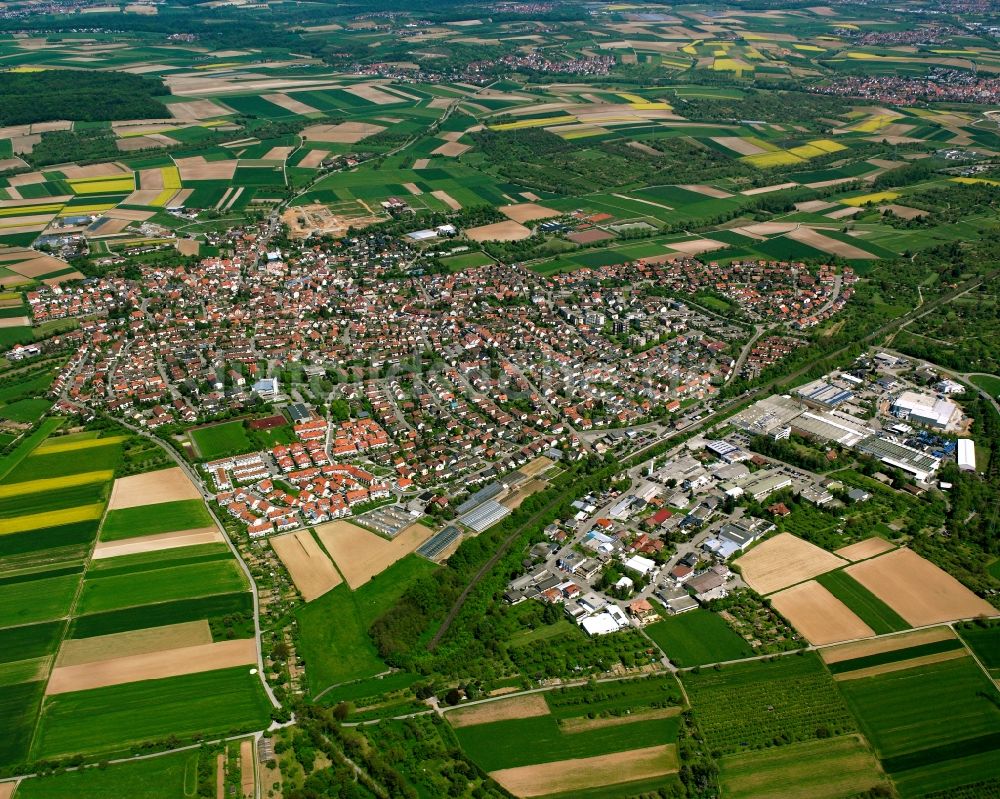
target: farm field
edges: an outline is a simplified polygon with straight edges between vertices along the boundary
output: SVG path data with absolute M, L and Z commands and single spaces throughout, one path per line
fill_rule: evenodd
M 163 568 L 106 576 L 96 573 L 87 577 L 79 600 L 78 613 L 85 615 L 132 607 L 219 594 L 227 594 L 245 589 L 245 577 L 233 559 L 222 561 L 176 566 L 165 564 Z
M 834 571 L 819 576 L 816 581 L 827 590 L 862 620 L 874 633 L 879 635 L 908 629 L 910 625 L 892 609 L 844 571 Z
M 814 652 L 776 657 L 770 661 L 759 661 L 729 665 L 722 668 L 682 673 L 681 677 L 696 717 L 709 744 L 724 755 L 762 748 L 776 741 L 790 743 L 816 739 L 820 730 L 831 736 L 854 732 L 856 727 L 850 712 L 838 693 L 834 682 Z
M 958 633 L 964 641 L 989 672 L 994 679 L 1000 679 L 1000 624 L 994 623 L 983 624 L 968 623 L 957 626 Z
M 912 627 L 974 617 L 979 615 L 996 616 L 998 612 L 993 606 L 976 596 L 953 577 L 909 549 L 901 548 L 889 553 L 847 567 L 844 571 L 897 613 Z
M 720 782 L 724 796 L 733 799 L 755 799 L 766 796 L 781 796 L 790 799 L 835 799 L 862 793 L 878 786 L 886 786 L 888 782 L 880 768 L 878 762 L 861 739 L 854 734 L 834 738 L 791 744 L 766 750 L 726 756 L 720 762 Z
M 740 636 L 717 614 L 699 608 L 673 617 L 665 618 L 645 628 L 645 633 L 659 645 L 676 666 L 685 667 L 738 659 L 752 656 L 753 652 Z
M 147 799 L 189 799 L 192 788 L 197 784 L 197 769 L 200 753 L 188 751 L 169 754 L 149 760 L 112 765 L 106 768 L 93 768 L 21 781 L 17 791 L 17 799 L 104 799 L 111 796 L 141 796 Z
M 740 567 L 744 578 L 750 586 L 760 593 L 765 595 L 810 579 L 844 565 L 845 561 L 813 544 L 788 533 L 780 533 L 754 547 L 734 562 Z
M 102 526 L 101 541 L 114 541 L 164 533 L 212 527 L 214 523 L 202 500 L 198 498 L 171 501 L 119 509 L 109 510 Z
M 621 776 L 627 774 L 637 783 L 654 778 L 671 780 L 678 767 L 676 743 L 682 698 L 674 678 L 634 679 L 519 696 L 448 711 L 446 715 L 464 752 L 503 786 L 520 797 L 564 792 L 574 787 L 582 791 L 607 782 L 607 768 L 622 769 Z
M 1000 776 L 1000 766 L 995 757 L 986 762 L 978 755 L 994 751 L 1000 738 L 1000 708 L 996 689 L 969 656 L 839 683 L 837 683 L 866 735 L 877 751 L 884 767 L 902 789 L 903 796 L 914 796 L 930 790 L 957 790 L 963 785 Z
M 852 612 L 850 608 L 817 581 L 808 581 L 771 595 L 769 599 L 772 607 L 784 616 L 810 644 L 821 645 L 867 637 L 875 634 L 872 628 Z
M 270 708 L 257 677 L 243 667 L 56 695 L 46 699 L 33 746 L 33 757 L 53 757 L 81 752 L 91 754 L 123 751 L 144 740 L 159 739 L 171 734 L 182 737 L 227 732 L 233 729 L 260 729 L 269 723 Z

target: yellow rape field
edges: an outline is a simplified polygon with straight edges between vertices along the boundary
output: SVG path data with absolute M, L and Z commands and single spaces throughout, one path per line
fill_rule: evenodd
M 100 482 L 110 481 L 114 476 L 113 470 L 101 470 L 65 476 L 24 481 L 0 486 L 0 499 L 73 487 Z
M 809 52 L 825 52 L 825 49 L 814 45 L 800 44 L 793 44 L 793 48 L 800 51 Z
M 135 182 L 133 176 L 114 177 L 116 178 L 75 180 L 68 181 L 75 194 L 96 194 L 130 192 L 135 190 Z
M 41 445 L 34 451 L 33 455 L 46 455 L 58 453 L 76 451 L 109 445 L 119 443 L 125 439 L 124 435 L 95 439 L 72 440 L 63 442 L 58 439 L 51 440 Z
M 63 207 L 62 203 L 56 204 L 32 205 L 4 208 L 0 208 L 0 217 L 17 216 L 28 216 L 37 214 L 41 215 L 54 213 Z
M 739 160 L 759 168 L 765 168 L 801 163 L 805 161 L 789 151 L 778 151 L 761 153 L 744 156 Z
M 117 203 L 101 203 L 84 205 L 80 205 L 72 207 L 66 207 L 58 213 L 60 217 L 83 215 L 87 215 L 106 211 L 116 207 Z
M 78 507 L 19 516 L 14 518 L 0 520 L 0 535 L 4 535 L 70 524 L 82 521 L 98 519 L 103 515 L 104 503 L 95 503 Z
M 853 126 L 851 129 L 858 132 L 876 132 L 887 126 L 893 122 L 894 117 L 887 115 L 877 115 Z
M 577 121 L 577 117 L 573 116 L 564 115 L 543 118 L 519 120 L 514 122 L 504 123 L 489 125 L 490 129 L 498 131 L 514 130 L 572 123 Z
M 890 191 L 874 193 L 858 196 L 841 200 L 842 203 L 850 206 L 859 207 L 869 203 L 877 203 L 885 201 L 892 201 L 900 197 L 899 193 Z
M 951 182 L 954 182 L 967 185 L 978 184 L 984 184 L 994 186 L 1000 186 L 1000 181 L 983 178 L 961 177 L 955 177 L 950 179 Z

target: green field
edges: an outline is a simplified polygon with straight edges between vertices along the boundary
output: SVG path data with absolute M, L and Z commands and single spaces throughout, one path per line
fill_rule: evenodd
M 952 788 L 982 779 L 1000 776 L 1000 760 L 994 756 L 1000 741 L 1000 695 L 971 657 L 950 660 L 861 679 L 842 681 L 838 685 L 868 738 L 880 756 L 885 770 L 909 786 L 903 795 L 916 795 L 932 788 L 924 784 L 922 773 L 934 774 L 935 787 L 948 775 L 961 781 L 933 789 Z M 988 752 L 994 755 L 990 761 L 980 762 L 978 756 Z M 967 760 L 963 767 L 954 761 Z
M 855 731 L 855 723 L 829 674 L 814 653 L 775 657 L 773 661 L 754 661 L 681 674 L 681 678 L 705 738 L 712 748 L 725 754 L 851 732 Z
M 1000 623 L 993 621 L 982 625 L 967 623 L 956 627 L 959 634 L 994 678 L 1000 678 Z
M 203 459 L 210 460 L 229 455 L 249 452 L 253 450 L 253 446 L 244 428 L 242 421 L 233 421 L 215 425 L 193 429 L 189 432 L 189 436 Z
M 888 606 L 863 586 L 843 571 L 835 571 L 820 575 L 815 579 L 849 608 L 878 635 L 909 629 L 910 625 Z
M 300 609 L 296 615 L 299 626 L 299 654 L 306 662 L 310 693 L 314 696 L 328 686 L 372 676 L 386 669 L 368 634 L 369 626 L 392 606 L 414 580 L 434 570 L 435 566 L 427 561 L 412 555 L 399 561 L 356 591 L 351 591 L 346 584 L 342 584 Z
M 103 768 L 91 768 L 21 781 L 17 791 L 18 799 L 107 799 L 111 797 L 134 797 L 144 799 L 191 799 L 196 792 L 198 760 L 202 755 L 197 750 L 172 753 L 146 760 L 116 764 Z
M 678 717 L 633 722 L 629 724 L 571 733 L 563 733 L 557 721 L 553 716 L 538 716 L 457 728 L 455 734 L 464 752 L 485 771 L 598 755 L 676 742 L 679 722 Z
M 90 448 L 76 453 L 56 452 L 47 454 L 43 452 L 32 453 L 9 473 L 6 482 L 16 482 L 46 478 L 51 478 L 107 469 L 114 469 L 120 461 L 121 447 L 119 441 L 111 441 L 107 444 Z
M 717 614 L 699 608 L 657 622 L 645 628 L 646 633 L 667 655 L 674 664 L 680 667 L 686 667 L 751 657 L 754 653 L 747 643 Z
M 266 727 L 270 719 L 270 707 L 257 675 L 251 675 L 247 667 L 240 667 L 158 680 L 153 680 L 51 696 L 45 702 L 33 746 L 32 756 L 45 758 L 81 753 L 93 754 L 122 751 L 139 742 L 162 739 L 170 735 L 186 738 L 201 735 L 221 734 L 236 730 L 247 731 Z
M 245 577 L 235 560 L 225 560 L 148 570 L 102 577 L 99 573 L 89 576 L 84 585 L 77 610 L 79 614 L 90 614 L 142 605 L 241 591 L 246 588 Z
M 80 580 L 79 573 L 10 584 L 0 585 L 0 617 L 7 626 L 37 623 L 59 618 L 67 614 L 70 608 Z
M 8 662 L 54 654 L 61 640 L 65 621 L 51 621 L 45 623 L 0 629 L 0 662 Z
M 962 642 L 955 638 L 948 639 L 922 644 L 902 649 L 897 649 L 857 658 L 829 663 L 828 667 L 832 674 L 841 674 L 891 663 L 895 663 L 941 653 L 964 649 Z
M 85 638 L 176 623 L 206 619 L 220 619 L 233 614 L 252 614 L 252 595 L 243 591 L 139 606 L 75 617 L 68 637 Z
M 720 782 L 725 799 L 755 799 L 766 796 L 780 796 L 794 786 L 796 796 L 807 796 L 811 799 L 839 799 L 861 793 L 887 783 L 874 756 L 858 736 L 851 735 L 799 743 L 724 757 L 720 762 Z
M 0 766 L 6 766 L 24 761 L 28 753 L 28 748 L 38 709 L 44 690 L 44 682 L 31 682 L 0 687 L 0 718 L 4 719 L 4 735 L 0 737 Z
M 681 706 L 684 700 L 675 676 L 669 676 L 622 680 L 565 688 L 560 688 L 546 692 L 544 696 L 552 716 L 558 719 L 587 718 L 624 715 L 640 711 Z
M 8 474 L 31 454 L 33 450 L 62 424 L 63 420 L 59 418 L 51 418 L 43 421 L 38 429 L 22 440 L 14 450 L 0 457 L 0 480 L 7 482 L 14 482 L 14 480 L 7 480 Z
M 208 527 L 215 525 L 202 500 L 190 499 L 109 511 L 102 526 L 100 536 L 102 541 L 112 541 L 140 536 Z

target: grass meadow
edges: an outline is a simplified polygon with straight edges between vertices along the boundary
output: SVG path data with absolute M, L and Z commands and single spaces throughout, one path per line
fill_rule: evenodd
M 433 564 L 411 555 L 394 564 L 356 591 L 351 591 L 346 584 L 341 584 L 318 599 L 300 608 L 296 614 L 299 626 L 299 652 L 306 662 L 310 693 L 314 696 L 328 686 L 372 676 L 386 669 L 367 632 L 371 624 L 391 607 L 413 581 L 436 568 Z
M 853 735 L 798 743 L 723 757 L 720 762 L 720 783 L 726 799 L 758 799 L 763 796 L 808 797 L 812 799 L 834 799 L 861 794 L 887 782 L 875 758 L 859 737 Z

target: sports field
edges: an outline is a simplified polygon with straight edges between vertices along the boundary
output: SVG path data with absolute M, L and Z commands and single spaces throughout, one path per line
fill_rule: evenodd
M 241 420 L 192 429 L 188 434 L 203 459 L 210 460 L 229 455 L 249 452 L 253 450 L 253 446 L 245 430 Z

